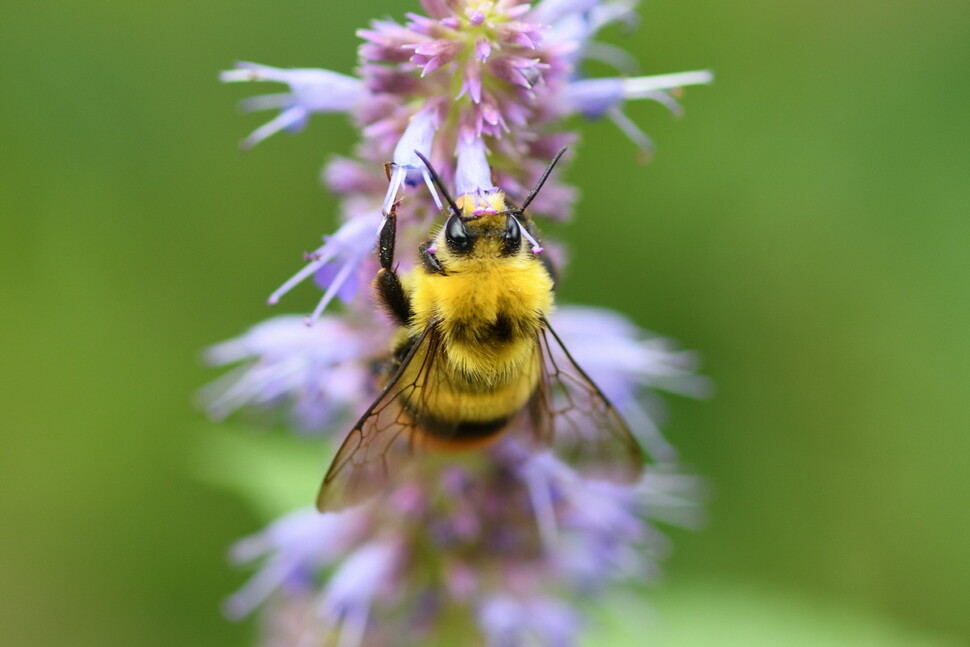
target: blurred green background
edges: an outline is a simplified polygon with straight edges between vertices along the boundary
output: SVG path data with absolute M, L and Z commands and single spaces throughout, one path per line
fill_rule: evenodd
M 591 124 L 566 177 L 584 190 L 577 221 L 563 232 L 575 245 L 563 299 L 613 307 L 701 352 L 719 391 L 709 403 L 671 399 L 670 437 L 712 488 L 707 529 L 673 532 L 675 547 L 663 586 L 646 594 L 661 621 L 643 618 L 641 597 L 611 604 L 614 644 L 645 644 L 628 621 L 656 628 L 656 645 L 953 645 L 970 643 L 970 484 L 967 477 L 970 411 L 968 156 L 970 100 L 970 4 L 957 0 L 683 2 L 654 0 L 642 6 L 643 24 L 631 38 L 610 30 L 605 37 L 632 51 L 648 74 L 712 67 L 717 85 L 688 91 L 686 119 L 674 120 L 656 105 L 631 105 L 629 112 L 659 144 L 653 164 L 637 165 L 633 148 L 609 123 Z M 237 2 L 7 2 L 0 25 L 4 96 L 0 104 L 0 194 L 4 345 L 0 463 L 0 644 L 42 646 L 247 645 L 255 623 L 232 624 L 220 617 L 219 604 L 246 576 L 226 565 L 226 546 L 262 523 L 239 499 L 200 482 L 191 465 L 209 426 L 192 404 L 194 390 L 216 375 L 200 365 L 198 350 L 270 315 L 263 301 L 334 222 L 334 203 L 316 179 L 328 154 L 348 152 L 354 134 L 342 117 L 317 117 L 299 138 L 278 136 L 243 155 L 235 144 L 264 118 L 238 116 L 233 103 L 258 89 L 219 86 L 215 74 L 240 58 L 282 66 L 322 66 L 349 72 L 355 64 L 355 30 L 371 18 L 413 10 L 417 2 Z M 308 311 L 317 295 L 306 287 L 283 302 L 286 311 Z

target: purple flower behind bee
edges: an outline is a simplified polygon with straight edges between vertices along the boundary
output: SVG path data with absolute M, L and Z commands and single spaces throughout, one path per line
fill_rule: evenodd
M 632 428 L 653 458 L 659 461 L 675 461 L 677 452 L 662 436 L 657 421 L 643 401 L 653 390 L 660 389 L 693 397 L 705 397 L 710 391 L 710 382 L 695 373 L 698 362 L 695 354 L 676 350 L 671 341 L 642 331 L 621 314 L 601 308 L 565 306 L 558 309 L 553 322 L 577 361 L 630 422 Z
M 246 408 L 284 410 L 298 429 L 341 437 L 380 390 L 378 379 L 395 326 L 375 306 L 366 285 L 380 268 L 373 252 L 379 228 L 394 214 L 401 273 L 408 271 L 446 204 L 424 159 L 429 159 L 446 187 L 478 216 L 496 212 L 500 190 L 509 205 L 522 205 L 556 153 L 578 139 L 562 122 L 572 115 L 610 118 L 643 150 L 651 141 L 621 110 L 627 101 L 648 98 L 680 111 L 670 91 L 712 80 L 706 70 L 655 76 L 624 75 L 630 56 L 593 40 L 603 25 L 634 21 L 633 3 L 623 0 L 493 0 L 421 0 L 425 15 L 407 13 L 404 22 L 377 19 L 361 31 L 356 77 L 320 69 L 280 69 L 247 62 L 221 74 L 222 81 L 267 81 L 288 85 L 288 91 L 244 100 L 244 110 L 279 109 L 279 114 L 243 140 L 247 148 L 281 130 L 300 131 L 313 113 L 349 114 L 362 136 L 353 156 L 331 159 L 322 180 L 340 199 L 341 226 L 307 257 L 305 265 L 268 297 L 271 305 L 309 278 L 324 292 L 309 318 L 281 315 L 207 351 L 212 364 L 240 366 L 207 390 L 208 410 L 217 419 Z M 511 647 L 534 644 L 565 647 L 578 644 L 584 618 L 573 602 L 595 596 L 614 583 L 651 578 L 668 545 L 649 519 L 690 523 L 694 480 L 676 473 L 676 453 L 658 431 L 656 390 L 701 396 L 708 384 L 696 375 L 694 357 L 609 310 L 564 306 L 550 320 L 579 364 L 628 421 L 653 462 L 637 483 L 622 485 L 592 480 L 512 429 L 490 448 L 441 465 L 414 466 L 378 497 L 340 513 L 292 512 L 234 547 L 234 560 L 259 564 L 255 576 L 227 602 L 227 614 L 237 618 L 263 606 L 266 647 L 335 643 L 345 647 L 435 643 Z M 552 177 L 523 213 L 517 227 L 523 243 L 557 267 L 565 262 L 560 244 L 540 239 L 534 224 L 546 218 L 568 220 L 577 199 L 576 189 Z M 621 76 L 584 78 L 581 66 L 589 58 L 616 64 Z M 344 307 L 338 312 L 325 311 L 337 299 Z
M 570 647 L 577 644 L 577 634 L 581 623 L 575 610 L 554 599 L 543 598 L 522 600 L 509 596 L 494 596 L 481 605 L 478 616 L 479 622 L 489 647 L 528 644 L 530 636 L 535 636 L 541 644 L 559 647 Z
M 382 321 L 366 320 L 353 322 L 341 317 L 325 315 L 312 327 L 307 327 L 302 316 L 281 316 L 259 324 L 240 337 L 219 344 L 207 350 L 207 360 L 216 366 L 244 362 L 243 366 L 210 386 L 203 393 L 210 415 L 220 420 L 242 407 L 262 408 L 283 406 L 290 411 L 293 422 L 301 429 L 318 430 L 342 421 L 348 411 L 356 410 L 359 402 L 372 397 L 375 392 L 371 364 L 382 353 L 382 346 L 389 333 Z

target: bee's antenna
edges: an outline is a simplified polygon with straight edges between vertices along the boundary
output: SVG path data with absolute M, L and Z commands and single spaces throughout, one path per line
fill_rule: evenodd
M 552 160 L 545 170 L 543 174 L 530 194 L 526 198 L 519 210 L 520 213 L 523 212 L 538 194 L 555 166 L 568 149 L 564 146 Z
M 445 199 L 453 211 L 457 215 L 461 215 L 462 211 L 451 197 L 444 186 L 438 174 L 428 159 L 423 154 L 416 150 L 414 152 L 421 160 L 425 165 L 435 186 L 440 190 Z

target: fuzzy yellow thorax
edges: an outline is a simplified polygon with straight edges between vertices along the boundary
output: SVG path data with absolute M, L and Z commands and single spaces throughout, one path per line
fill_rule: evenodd
M 477 196 L 461 196 L 456 202 L 466 214 L 487 202 L 491 212 L 468 218 L 465 225 L 477 234 L 473 249 L 462 254 L 452 253 L 440 231 L 436 239 L 437 255 L 446 270 L 445 275 L 415 270 L 406 279 L 415 315 L 410 328 L 411 335 L 418 335 L 432 319 L 437 320 L 447 356 L 447 370 L 457 382 L 493 388 L 516 381 L 523 372 L 534 373 L 536 341 L 542 318 L 548 316 L 553 306 L 552 279 L 538 258 L 524 244 L 514 255 L 501 255 L 502 241 L 498 234 L 504 229 L 506 221 L 504 195 L 498 192 Z

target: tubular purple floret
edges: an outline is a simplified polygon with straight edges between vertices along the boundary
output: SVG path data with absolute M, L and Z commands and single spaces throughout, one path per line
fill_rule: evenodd
M 541 644 L 557 647 L 571 647 L 576 644 L 576 637 L 580 624 L 578 617 L 575 611 L 557 600 L 541 596 L 521 598 L 506 594 L 500 594 L 489 597 L 479 606 L 478 621 L 485 635 L 487 647 L 518 647 L 529 644 L 531 639 L 538 639 Z
M 232 547 L 231 556 L 235 562 L 250 562 L 264 557 L 268 558 L 253 577 L 238 591 L 225 602 L 224 610 L 228 616 L 237 619 L 248 615 L 298 573 L 332 564 L 343 556 L 360 539 L 368 521 L 360 509 L 329 515 L 319 515 L 315 510 L 305 509 L 287 514 L 258 534 L 242 539 Z
M 520 467 L 520 477 L 525 484 L 534 513 L 539 534 L 547 554 L 553 555 L 557 551 L 559 539 L 558 525 L 554 500 L 553 488 L 550 479 L 550 467 L 546 464 L 554 460 L 549 452 L 538 455 L 527 461 Z
M 372 232 L 375 231 L 381 216 L 379 212 L 373 212 L 350 219 L 331 237 L 327 238 L 325 243 L 311 254 L 311 261 L 271 294 L 267 301 L 269 305 L 276 305 L 282 296 L 307 278 L 313 275 L 330 263 L 334 263 L 339 267 L 332 281 L 328 281 L 325 292 L 308 323 L 315 321 L 325 307 L 346 283 L 370 252 L 373 246 Z
M 297 131 L 303 129 L 311 113 L 348 112 L 354 110 L 365 95 L 364 83 L 359 79 L 327 70 L 306 68 L 296 69 L 284 69 L 247 62 L 238 62 L 236 69 L 220 72 L 220 81 L 227 82 L 271 81 L 290 85 L 290 93 L 280 93 L 254 97 L 244 100 L 241 105 L 244 111 L 280 109 L 281 113 L 269 122 L 258 128 L 242 142 L 243 148 L 249 148 L 281 130 Z
M 690 85 L 711 83 L 713 77 L 709 71 L 701 70 L 675 74 L 628 78 L 598 78 L 572 81 L 563 88 L 560 107 L 566 113 L 577 112 L 592 119 L 608 115 L 628 137 L 642 149 L 652 150 L 652 142 L 619 108 L 625 100 L 648 99 L 661 103 L 677 116 L 681 114 L 681 107 L 668 92 Z
M 396 569 L 400 551 L 396 542 L 374 540 L 353 550 L 339 566 L 314 604 L 315 612 L 309 619 L 311 623 L 300 632 L 298 645 L 314 644 L 335 630 L 339 636 L 338 647 L 360 647 L 367 631 L 372 604 L 391 589 L 390 583 Z
M 584 14 L 599 4 L 601 0 L 543 0 L 538 2 L 528 15 L 529 20 L 542 24 L 550 24 L 565 18 Z
M 321 605 L 324 612 L 331 617 L 338 618 L 349 608 L 369 606 L 377 595 L 383 591 L 388 592 L 395 573 L 398 569 L 402 548 L 396 540 L 373 540 L 354 550 L 344 561 L 328 582 Z
M 497 188 L 493 185 L 491 169 L 487 161 L 485 143 L 479 138 L 459 138 L 456 153 L 457 160 L 455 178 L 455 190 L 457 195 L 476 194 L 483 192 L 494 192 Z
M 361 400 L 369 397 L 376 391 L 371 381 L 370 363 L 380 354 L 380 344 L 387 335 L 386 327 L 378 321 L 353 322 L 334 315 L 324 315 L 314 328 L 308 330 L 300 316 L 284 315 L 258 324 L 240 336 L 209 349 L 205 356 L 207 363 L 220 366 L 241 363 L 241 365 L 203 389 L 202 396 L 211 417 L 220 421 L 241 408 L 287 408 L 294 425 L 300 430 L 312 432 L 333 432 L 332 424 Z
M 643 155 L 645 159 L 649 159 L 653 152 L 654 148 L 653 140 L 636 125 L 622 110 L 619 106 L 612 106 L 605 112 L 609 118 L 637 147 Z
M 365 251 L 359 250 L 352 252 L 346 257 L 330 283 L 327 287 L 325 292 L 312 312 L 309 316 L 305 318 L 305 325 L 312 326 L 320 317 L 326 307 L 330 302 L 340 291 L 351 275 L 358 267 L 365 256 L 371 251 L 369 246 Z
M 427 105 L 411 117 L 407 127 L 395 146 L 392 159 L 394 165 L 388 189 L 383 202 L 383 214 L 389 214 L 403 185 L 415 183 L 419 177 L 428 186 L 436 203 L 441 209 L 441 202 L 430 180 L 430 176 L 424 163 L 417 154 L 419 152 L 426 157 L 430 156 L 437 128 L 437 108 Z
M 481 37 L 475 41 L 475 51 L 477 60 L 482 63 L 487 61 L 491 54 L 492 47 L 490 42 L 487 38 Z

